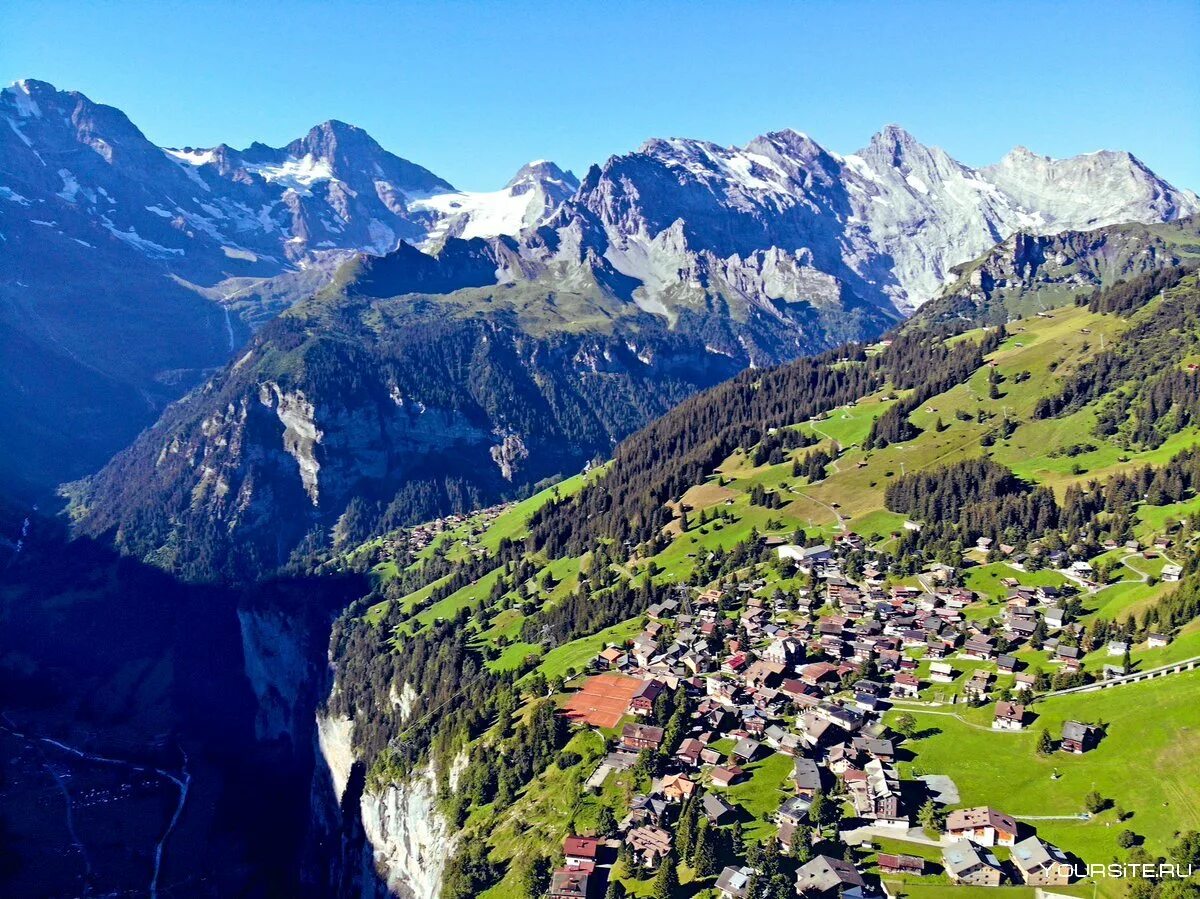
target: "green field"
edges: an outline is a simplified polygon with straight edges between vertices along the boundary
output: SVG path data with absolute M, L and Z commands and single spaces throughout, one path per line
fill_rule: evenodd
M 901 775 L 947 774 L 957 783 L 963 806 L 989 804 L 1017 817 L 1078 815 L 1084 809 L 1084 796 L 1093 789 L 1134 814 L 1125 825 L 1144 838 L 1151 854 L 1165 852 L 1178 831 L 1200 828 L 1200 768 L 1195 764 L 1194 751 L 1200 744 L 1200 670 L 1099 692 L 1050 698 L 1031 707 L 1038 719 L 1020 733 L 996 731 L 987 726 L 990 707 L 963 715 L 906 709 L 918 719 L 918 731 L 929 734 L 904 745 L 916 757 L 900 765 Z M 1091 820 L 1030 820 L 1041 836 L 1086 861 L 1104 861 L 1124 855 L 1116 843 L 1115 813 L 1111 809 Z M 1107 723 L 1107 733 L 1097 749 L 1080 757 L 1059 752 L 1045 758 L 1036 753 L 1037 736 L 1044 727 L 1057 739 L 1064 719 Z

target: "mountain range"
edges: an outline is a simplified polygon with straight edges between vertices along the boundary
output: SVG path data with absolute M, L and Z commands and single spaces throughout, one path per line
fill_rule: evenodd
M 5 161 L 0 189 L 0 332 L 6 427 L 0 433 L 0 474 L 11 489 L 38 492 L 95 470 L 146 426 L 155 425 L 92 480 L 73 489 L 79 516 L 97 534 L 150 510 L 160 522 L 138 537 L 141 556 L 170 551 L 190 515 L 239 527 L 253 521 L 280 544 L 265 555 L 277 563 L 303 534 L 341 522 L 357 498 L 370 522 L 410 520 L 505 495 L 584 463 L 688 394 L 750 366 L 770 365 L 849 341 L 875 338 L 960 276 L 956 269 L 1002 241 L 1129 222 L 1170 222 L 1200 211 L 1196 194 L 1170 186 L 1129 153 L 1107 151 L 1055 161 L 1019 147 L 994 166 L 973 169 L 889 125 L 856 154 L 838 155 L 795 130 L 769 133 L 738 149 L 695 140 L 657 139 L 589 169 L 580 181 L 546 160 L 528 164 L 499 192 L 467 192 L 383 148 L 360 128 L 328 121 L 284 147 L 157 148 L 118 110 L 34 80 L 0 91 L 0 155 Z M 289 518 L 286 538 L 273 530 L 278 515 Z

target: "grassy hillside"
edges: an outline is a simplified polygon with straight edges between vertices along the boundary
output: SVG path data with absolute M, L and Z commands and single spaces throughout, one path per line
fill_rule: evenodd
M 881 387 L 865 377 L 860 396 L 799 421 L 766 426 L 666 500 L 661 530 L 640 541 L 600 535 L 579 552 L 553 552 L 530 535 L 619 499 L 607 485 L 630 467 L 627 460 L 479 520 L 460 522 L 400 570 L 389 557 L 389 540 L 368 545 L 358 562 L 371 565 L 377 589 L 342 624 L 352 641 L 339 662 L 339 680 L 401 676 L 369 654 L 380 644 L 423 655 L 452 639 L 458 652 L 475 653 L 491 690 L 511 691 L 530 708 L 546 688 L 560 704 L 571 690 L 570 680 L 606 645 L 624 643 L 642 630 L 646 605 L 678 584 L 694 588 L 757 579 L 755 594 L 766 597 L 807 583 L 760 546 L 762 536 L 827 541 L 855 531 L 889 563 L 885 581 L 917 586 L 921 560 L 888 554 L 911 543 L 905 515 L 888 507 L 887 487 L 902 478 L 966 460 L 987 459 L 1013 472 L 1024 485 L 1046 487 L 1058 498 L 1167 461 L 1200 441 L 1200 430 L 1189 421 L 1152 447 L 1098 426 L 1114 394 L 1137 395 L 1144 379 L 1107 386 L 1103 396 L 1049 418 L 1038 403 L 1096 368 L 1096 360 L 1180 307 L 1195 310 L 1200 290 L 1195 275 L 1118 315 L 1071 303 L 1008 322 L 1003 336 L 984 328 L 963 332 L 949 341 L 987 350 L 963 376 L 931 393 L 919 378 L 894 368 Z M 1165 852 L 1178 830 L 1200 825 L 1194 814 L 1200 785 L 1182 748 L 1199 725 L 1200 674 L 1102 692 L 1052 698 L 1037 704 L 1036 726 L 1016 735 L 991 730 L 986 710 L 925 707 L 916 712 L 922 736 L 911 743 L 902 774 L 944 773 L 958 782 L 964 804 L 996 803 L 1019 817 L 1050 815 L 1037 823 L 1039 834 L 1090 860 L 1110 858 L 1124 825 L 1137 832 L 1151 852 Z M 501 867 L 532 854 L 555 855 L 558 841 L 573 829 L 588 830 L 603 805 L 622 818 L 637 784 L 618 778 L 594 796 L 579 788 L 600 757 L 595 732 L 581 731 L 567 745 L 567 762 L 540 771 L 504 808 L 470 807 L 463 824 Z M 1078 624 L 1143 615 L 1174 588 L 1160 580 L 1164 565 L 1194 553 L 1193 527 L 1181 524 L 1200 510 L 1200 497 L 1167 503 L 1134 502 L 1130 530 L 1145 545 L 1169 533 L 1178 545 L 1165 554 L 1113 549 L 1092 560 L 1106 569 L 1099 585 L 1079 595 Z M 964 547 L 959 564 L 963 585 L 979 594 L 963 615 L 980 624 L 999 619 L 1010 585 L 1069 586 L 1065 575 Z M 745 830 L 753 839 L 769 838 L 787 766 L 762 763 L 736 795 L 751 819 Z M 1069 717 L 1112 723 L 1100 750 L 1081 757 L 1036 757 L 1035 739 L 1043 725 L 1055 733 Z M 441 724 L 397 720 L 357 689 L 344 703 L 382 747 L 388 733 L 420 734 Z M 447 732 L 468 729 L 479 746 L 500 740 L 491 706 L 465 703 L 458 718 L 427 739 L 436 745 L 456 744 Z M 1193 621 L 1166 647 L 1133 646 L 1131 659 L 1144 668 L 1200 654 L 1200 627 Z M 1095 788 L 1135 815 L 1119 829 L 1113 812 L 1079 821 L 1084 794 Z M 1200 328 L 1190 311 L 1173 353 L 1154 364 L 1185 371 Z M 943 702 L 959 696 L 974 664 L 957 664 L 957 683 L 922 690 L 923 701 Z M 852 368 L 893 351 L 885 343 L 832 365 Z M 424 668 L 429 683 L 453 698 L 451 670 Z M 1048 653 L 1025 646 L 1017 653 L 1031 671 L 1047 664 Z M 906 437 L 881 440 L 883 418 L 899 414 Z M 1084 659 L 1085 669 L 1098 670 L 1107 660 L 1102 646 Z M 487 896 L 513 896 L 511 878 L 502 877 Z M 660 423 L 654 433 L 660 446 L 682 445 Z M 381 772 L 401 777 L 404 768 L 385 752 Z M 1155 771 L 1153 777 L 1128 777 L 1131 764 Z M 810 470 L 815 452 L 828 459 L 821 473 Z M 1101 530 L 1119 523 L 1104 512 Z M 1011 687 L 1012 676 L 1002 676 L 997 689 Z M 635 893 L 649 888 L 630 879 Z

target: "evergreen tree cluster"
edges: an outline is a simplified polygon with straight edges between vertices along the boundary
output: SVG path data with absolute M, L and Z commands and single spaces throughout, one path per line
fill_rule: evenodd
M 1082 295 L 1075 300 L 1078 306 L 1086 305 L 1091 312 L 1127 316 L 1141 308 L 1161 293 L 1176 286 L 1189 274 L 1195 270 L 1194 266 L 1175 265 L 1136 276 L 1127 280 L 1120 281 L 1106 289 L 1098 288 L 1089 295 Z
M 1040 399 L 1035 408 L 1035 417 L 1042 419 L 1068 415 L 1093 402 L 1101 401 L 1096 427 L 1097 435 L 1111 438 L 1131 448 L 1155 448 L 1179 430 L 1200 423 L 1200 376 L 1180 368 L 1178 359 L 1200 352 L 1200 290 L 1194 275 L 1175 283 L 1178 288 L 1165 296 L 1160 304 L 1131 326 L 1113 346 L 1097 354 L 1066 379 L 1057 394 Z
M 889 484 L 885 492 L 885 504 L 890 510 L 902 513 L 926 523 L 922 531 L 911 534 L 910 538 L 922 546 L 948 538 L 956 539 L 965 545 L 985 536 L 997 541 L 1008 531 L 1038 536 L 1058 526 L 1059 509 L 1052 490 L 1044 487 L 1032 487 L 1019 479 L 1008 469 L 989 459 L 963 461 L 903 476 Z

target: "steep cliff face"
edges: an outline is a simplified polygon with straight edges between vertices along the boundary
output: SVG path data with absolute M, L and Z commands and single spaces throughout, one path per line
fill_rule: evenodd
M 242 609 L 237 612 L 240 625 L 245 673 L 257 700 L 255 720 L 255 737 L 261 741 L 284 740 L 301 749 L 306 749 L 311 726 L 312 700 L 327 678 L 323 655 L 319 654 L 320 636 L 312 632 L 309 624 L 297 618 L 291 611 L 279 608 Z
M 320 545 L 334 530 L 342 541 L 362 540 L 370 531 L 474 508 L 510 496 L 550 476 L 573 471 L 694 391 L 731 375 L 741 362 L 702 345 L 700 336 L 675 334 L 641 312 L 599 331 L 574 315 L 580 309 L 600 310 L 559 296 L 553 301 L 560 321 L 514 322 L 508 308 L 479 314 L 490 299 L 462 289 L 446 298 L 372 295 L 398 286 L 386 267 L 371 265 L 345 294 L 313 299 L 264 327 L 241 357 L 166 414 L 86 485 L 76 498 L 77 527 L 85 534 L 111 536 L 125 551 L 191 577 L 252 578 L 285 562 L 297 545 Z
M 375 792 L 364 788 L 361 767 L 352 749 L 353 727 L 351 720 L 318 714 L 316 725 L 319 758 L 314 780 L 314 819 L 325 834 L 326 845 L 336 847 L 330 858 L 330 886 L 336 885 L 343 895 L 357 894 L 365 898 L 399 897 L 403 899 L 438 899 L 446 862 L 453 853 L 457 839 L 437 804 L 437 775 L 430 765 L 400 784 L 390 784 Z
M 1018 316 L 1028 316 L 1054 306 L 1072 302 L 1078 296 L 1153 271 L 1180 264 L 1195 264 L 1200 258 L 1200 217 L 1193 216 L 1177 221 L 1151 225 L 1125 224 L 1084 231 L 1067 231 L 1053 235 L 1018 232 L 979 258 L 956 268 L 957 280 L 937 299 L 922 308 L 906 327 L 919 328 L 966 319 L 981 324 L 999 324 Z

